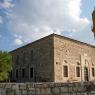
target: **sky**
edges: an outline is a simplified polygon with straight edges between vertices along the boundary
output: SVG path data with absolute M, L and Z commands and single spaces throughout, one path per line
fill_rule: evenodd
M 6 51 L 10 51 L 27 44 L 43 37 L 53 33 L 59 34 L 70 38 L 90 44 L 95 45 L 95 42 L 93 34 L 91 31 L 92 23 L 92 19 L 91 15 L 95 5 L 95 0 L 0 0 L 0 50 Z

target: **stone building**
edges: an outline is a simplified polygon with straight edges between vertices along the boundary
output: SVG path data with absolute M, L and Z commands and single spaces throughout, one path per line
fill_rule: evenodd
M 12 56 L 13 64 L 13 70 L 12 75 L 13 80 L 17 81 L 18 82 L 64 82 L 76 82 L 87 81 L 91 81 L 95 80 L 95 46 L 82 42 L 69 38 L 59 35 L 55 34 L 51 34 L 51 35 L 45 37 L 27 45 L 17 49 L 10 52 Z

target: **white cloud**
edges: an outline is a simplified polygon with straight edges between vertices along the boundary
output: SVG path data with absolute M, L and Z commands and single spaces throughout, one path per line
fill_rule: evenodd
M 12 2 L 14 0 L 4 0 L 4 2 Z
M 16 40 L 14 41 L 16 45 L 22 45 L 23 43 L 21 39 L 17 38 L 18 39 L 14 39 Z
M 80 34 L 80 36 L 82 35 L 82 33 L 86 31 L 86 32 L 90 31 L 90 21 L 86 18 L 81 18 L 81 16 L 80 16 L 82 12 L 81 8 L 82 2 L 82 0 L 21 0 L 18 5 L 17 3 L 13 9 L 12 15 L 10 15 L 11 19 L 10 27 L 8 28 L 13 32 L 11 33 L 16 34 L 22 37 L 23 42 L 27 42 L 34 41 L 36 39 L 40 38 L 49 34 L 52 33 L 64 34 L 64 33 L 69 31 L 70 33 L 68 35 L 70 34 L 70 36 L 77 38 L 77 34 Z M 79 37 L 78 39 L 84 39 L 84 37 Z M 88 34 L 86 38 L 89 36 Z M 75 32 L 75 36 L 74 34 Z M 91 39 L 91 36 L 90 37 Z
M 14 7 L 14 6 L 15 5 L 10 2 L 6 0 L 7 1 L 1 2 L 0 3 L 0 9 L 8 9 Z
M 3 20 L 1 16 L 0 17 L 0 24 L 4 23 L 3 22 Z
M 26 43 L 26 42 L 30 42 L 38 39 L 48 35 L 54 33 L 54 32 L 50 27 L 43 25 L 39 26 L 35 26 L 22 23 L 23 24 L 19 23 L 18 24 L 17 26 L 13 28 L 14 30 L 12 31 L 16 30 L 16 31 L 12 33 L 18 33 L 13 36 L 17 37 L 21 39 Z M 56 32 L 55 30 L 55 33 L 59 34 L 61 33 L 57 30 Z

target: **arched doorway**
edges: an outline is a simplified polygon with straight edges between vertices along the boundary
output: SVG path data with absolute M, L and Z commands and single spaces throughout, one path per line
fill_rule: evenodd
M 89 75 L 88 68 L 86 67 L 84 67 L 84 81 L 89 81 Z

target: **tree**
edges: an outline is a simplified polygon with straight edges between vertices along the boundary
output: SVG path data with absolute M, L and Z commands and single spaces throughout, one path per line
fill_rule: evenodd
M 12 68 L 12 65 L 11 62 L 12 64 L 11 57 L 8 52 L 6 52 L 0 51 L 0 81 L 4 81 L 8 80 L 9 76 L 10 73 Z

